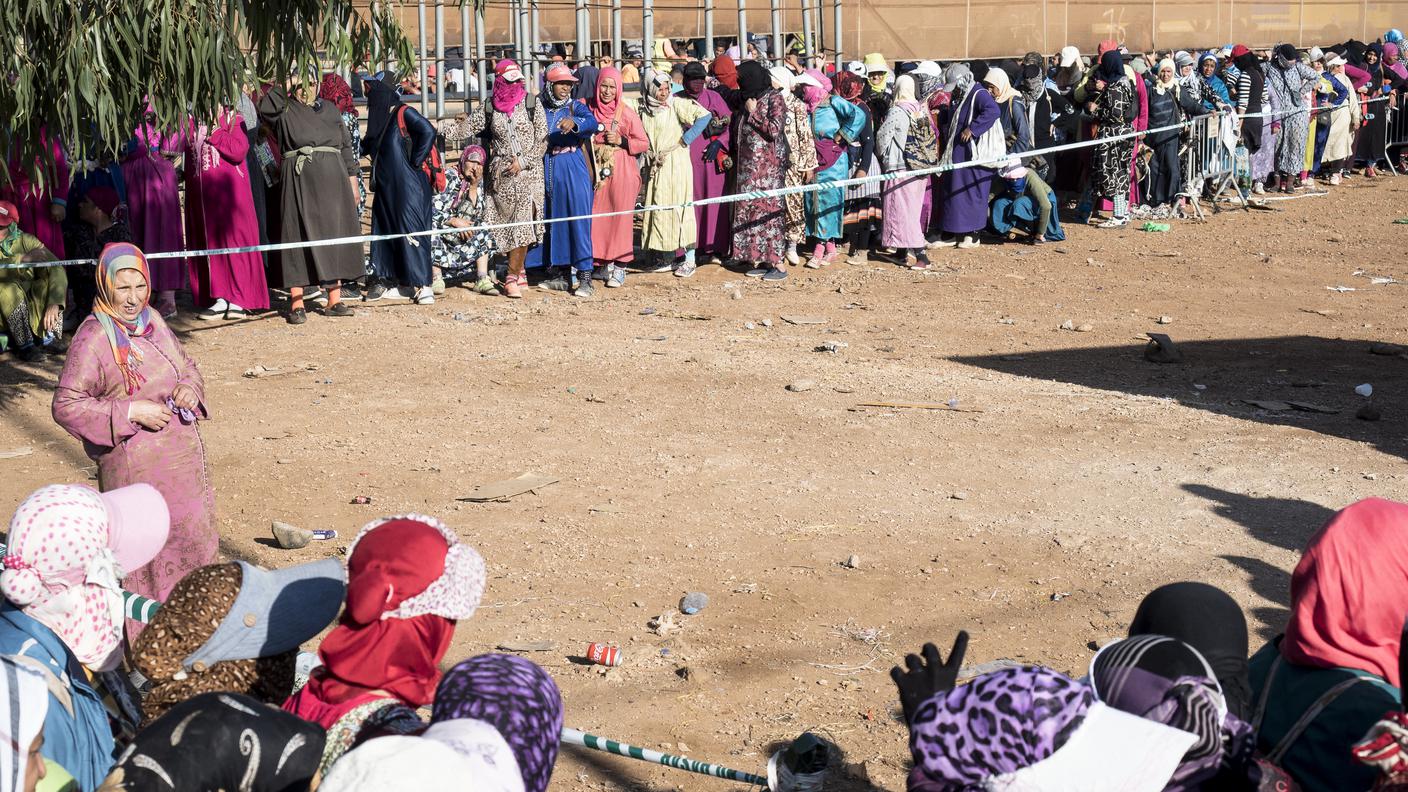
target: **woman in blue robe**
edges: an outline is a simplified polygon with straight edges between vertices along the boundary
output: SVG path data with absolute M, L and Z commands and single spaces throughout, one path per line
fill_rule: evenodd
M 529 253 L 529 266 L 541 265 L 571 268 L 570 278 L 550 280 L 540 285 L 551 290 L 571 290 L 575 296 L 586 297 L 592 294 L 591 276 L 593 269 L 591 218 L 594 195 L 593 175 L 588 169 L 584 147 L 598 129 L 598 121 L 585 103 L 571 97 L 577 80 L 565 66 L 558 64 L 547 71 L 548 88 L 541 97 L 548 130 L 545 160 L 546 218 L 550 221 L 556 218 L 577 217 L 583 218 L 567 222 L 549 222 L 541 247 Z
M 401 234 L 430 230 L 432 217 L 433 190 L 428 176 L 422 169 L 434 146 L 437 132 L 432 123 L 415 110 L 403 104 L 395 85 L 383 77 L 365 81 L 368 108 L 368 131 L 362 139 L 361 153 L 372 158 L 372 234 Z M 432 283 L 431 240 L 426 236 L 375 241 L 371 243 L 371 263 L 374 275 L 384 284 L 398 286 L 404 295 L 421 304 L 433 303 Z
M 823 183 L 849 178 L 851 170 L 849 152 L 851 145 L 859 140 L 868 119 L 863 109 L 840 97 L 831 95 L 832 81 L 818 70 L 808 68 L 806 75 L 811 78 L 801 86 L 801 97 L 810 110 L 814 136 L 818 154 L 817 182 Z M 837 240 L 842 237 L 845 191 L 843 187 L 831 187 L 808 193 L 806 197 L 806 217 L 809 235 L 817 240 L 817 246 L 806 266 L 814 269 L 829 263 L 835 255 Z

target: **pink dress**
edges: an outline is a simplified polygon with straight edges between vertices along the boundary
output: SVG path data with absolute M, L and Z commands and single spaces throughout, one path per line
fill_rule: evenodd
M 147 254 L 183 250 L 182 220 L 178 182 L 174 165 L 163 154 L 180 154 L 185 144 L 185 132 L 170 134 L 160 132 L 150 123 L 135 131 L 131 150 L 121 163 L 128 199 L 128 222 L 135 244 Z M 169 258 L 148 261 L 153 283 L 149 285 L 154 296 L 159 292 L 179 290 L 185 286 L 185 262 L 180 259 Z
M 249 139 L 239 114 L 226 110 L 217 126 L 198 125 L 188 140 L 185 174 L 187 179 L 186 208 L 187 242 L 191 250 L 259 245 L 259 232 L 246 163 Z M 246 309 L 266 310 L 270 307 L 268 287 L 262 257 L 258 251 L 189 258 L 190 285 L 196 306 L 203 309 L 220 298 Z
M 17 158 L 11 156 L 9 170 L 15 183 L 0 190 L 0 199 L 11 201 L 19 211 L 19 221 L 20 229 L 37 237 L 51 253 L 62 260 L 65 256 L 61 224 L 54 221 L 51 214 L 53 205 L 66 205 L 64 198 L 55 198 L 50 187 L 40 191 L 25 173 L 24 168 Z M 54 160 L 54 177 L 47 180 L 46 185 L 63 184 L 66 192 L 70 174 L 64 151 L 58 140 L 44 134 L 40 144 L 48 147 Z
M 148 336 L 131 339 L 132 347 L 143 355 L 140 371 L 147 381 L 130 397 L 104 331 L 94 315 L 84 320 L 74 335 L 53 399 L 52 412 L 57 424 L 84 443 L 86 454 L 97 463 L 100 490 L 106 491 L 136 483 L 150 483 L 165 497 L 172 521 L 166 546 L 147 566 L 129 573 L 123 582 L 126 589 L 161 602 L 178 581 L 192 570 L 215 561 L 219 537 L 213 525 L 214 500 L 198 423 L 185 424 L 177 415 L 160 431 L 147 430 L 127 419 L 130 402 L 144 399 L 164 404 L 177 385 L 184 382 L 196 390 L 200 402 L 199 417 L 206 417 L 203 380 L 196 365 L 154 309 L 150 312 L 153 329 Z
M 619 118 L 611 117 L 604 121 L 598 119 L 602 129 L 594 138 L 595 146 L 604 146 L 604 132 L 614 124 L 615 130 L 622 135 L 622 146 L 615 148 L 611 176 L 604 180 L 596 190 L 593 205 L 593 214 L 633 210 L 641 190 L 641 178 L 635 157 L 647 149 L 649 144 L 640 118 L 631 108 L 619 103 Z M 593 257 L 596 261 L 623 264 L 633 260 L 633 214 L 594 217 L 592 224 L 592 241 Z

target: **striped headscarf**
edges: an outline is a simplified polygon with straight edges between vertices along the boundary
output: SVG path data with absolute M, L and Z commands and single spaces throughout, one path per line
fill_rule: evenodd
M 101 252 L 96 272 L 97 295 L 94 304 L 93 313 L 101 325 L 125 380 L 128 395 L 134 394 L 146 380 L 139 371 L 142 360 L 142 353 L 131 345 L 131 337 L 146 337 L 152 332 L 152 314 L 149 305 L 145 302 L 135 321 L 129 322 L 123 318 L 117 306 L 115 278 L 118 272 L 129 269 L 138 270 L 150 287 L 151 279 L 145 254 L 131 243 L 110 243 Z M 150 288 L 146 300 L 150 302 Z

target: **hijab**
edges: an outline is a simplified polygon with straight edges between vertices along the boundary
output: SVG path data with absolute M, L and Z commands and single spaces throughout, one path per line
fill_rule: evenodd
M 714 60 L 710 66 L 710 71 L 719 83 L 731 89 L 740 90 L 738 71 L 734 60 L 729 54 L 725 53 Z
M 906 74 L 899 77 L 896 81 L 895 85 L 894 104 L 917 103 L 915 81 L 912 75 Z
M 645 77 L 642 82 L 642 92 L 641 109 L 644 115 L 655 116 L 669 107 L 671 97 L 667 96 L 664 100 L 659 99 L 656 95 L 660 87 L 668 85 L 672 82 L 668 74 L 654 69 L 647 69 Z
M 334 103 L 342 113 L 357 116 L 358 112 L 354 104 L 351 88 L 343 77 L 335 73 L 330 72 L 323 76 L 320 86 L 318 96 L 324 100 Z M 252 128 L 246 118 L 246 126 Z
M 20 792 L 24 790 L 31 745 L 43 727 L 50 702 L 47 685 L 43 672 L 19 663 L 8 657 L 0 657 L 0 789 Z
M 615 117 L 621 104 L 623 80 L 620 71 L 614 67 L 609 66 L 600 69 L 596 82 L 593 95 L 588 104 L 599 123 L 603 125 L 609 125 Z M 609 102 L 602 99 L 601 90 L 603 84 L 610 80 L 615 86 L 615 98 Z
M 1176 62 L 1169 58 L 1163 58 L 1157 65 L 1157 69 L 1153 88 L 1160 97 L 1180 82 L 1177 72 Z M 1164 78 L 1164 72 L 1166 68 L 1169 69 L 1171 75 L 1166 82 Z
M 1371 497 L 1340 510 L 1311 539 L 1291 578 L 1291 616 L 1279 650 L 1287 660 L 1300 665 L 1324 668 L 1343 667 L 1371 673 L 1401 688 L 1398 669 L 1399 645 L 1408 603 L 1408 505 Z
M 124 377 L 127 394 L 132 396 L 146 381 L 140 372 L 143 356 L 140 350 L 131 345 L 131 338 L 148 337 L 153 330 L 154 316 L 149 307 L 151 279 L 146 258 L 142 251 L 130 243 L 109 243 L 101 252 L 96 270 L 97 293 L 93 313 L 100 324 L 107 339 L 117 365 Z M 118 272 L 129 269 L 139 271 L 148 285 L 148 300 L 132 323 L 123 319 L 117 305 L 115 278 Z
M 98 792 L 168 792 L 172 790 L 246 790 L 250 792 L 288 792 L 309 788 L 317 773 L 326 740 L 326 732 L 316 725 L 237 693 L 209 692 L 179 703 L 142 730 L 119 758 Z
M 836 94 L 847 101 L 864 108 L 869 116 L 873 111 L 868 100 L 869 96 L 866 90 L 866 83 L 863 78 L 849 71 L 842 71 L 837 74 L 834 82 Z
M 560 693 L 551 676 L 536 664 L 520 657 L 500 654 L 485 654 L 463 661 L 446 673 L 435 693 L 431 728 L 463 719 L 481 721 L 494 727 L 507 742 L 518 764 L 525 792 L 546 792 L 557 755 L 564 718 Z
M 1259 62 L 1255 54 L 1243 45 L 1236 45 L 1233 50 L 1232 56 L 1234 64 L 1238 70 L 1244 73 L 1250 73 L 1256 70 Z
M 813 68 L 804 71 L 818 85 L 806 84 L 802 86 L 802 98 L 810 111 L 815 111 L 827 98 L 831 93 L 833 86 L 832 80 L 819 70 Z
M 767 69 L 755 60 L 750 60 L 745 62 L 739 67 L 737 78 L 740 90 L 744 98 L 757 98 L 771 89 L 772 83 L 772 78 Z
M 585 102 L 595 97 L 597 85 L 602 71 L 597 67 L 589 65 L 582 65 L 577 68 L 574 75 L 578 80 L 573 89 L 572 98 Z M 620 92 L 620 87 L 618 82 L 618 97 Z
M 1009 76 L 1006 71 L 996 68 L 992 68 L 985 74 L 984 83 L 991 87 L 991 91 L 995 100 L 1001 105 L 1018 96 L 1018 92 L 1012 88 Z
M 682 94 L 698 101 L 706 88 L 707 72 L 702 64 L 693 61 L 685 64 L 683 75 L 683 85 Z
M 366 90 L 368 127 L 365 138 L 379 144 L 388 127 L 393 124 L 393 117 L 402 104 L 401 96 L 391 77 L 384 77 L 379 79 L 375 78 L 365 81 Z
M 1248 632 L 1245 616 L 1236 602 L 1222 590 L 1202 582 L 1180 582 L 1159 587 L 1145 597 L 1139 606 L 1129 628 L 1129 635 L 1162 635 L 1184 642 L 1196 650 L 1206 659 L 1221 687 L 1230 713 L 1242 719 L 1250 717 L 1251 701 L 1248 674 Z
M 322 792 L 360 792 L 373 789 L 383 792 L 406 792 L 428 790 L 471 789 L 475 792 L 524 792 L 524 787 L 509 747 L 492 727 L 475 721 L 464 721 L 427 730 L 419 736 L 391 735 L 367 740 L 335 761 L 318 789 Z
M 495 64 L 496 78 L 493 85 L 492 98 L 494 108 L 498 113 L 510 114 L 523 101 L 527 94 L 526 81 L 521 74 L 518 80 L 510 82 L 503 77 L 504 73 L 510 69 L 519 70 L 518 64 L 511 59 L 502 59 Z
M 1021 77 L 1018 89 L 1025 101 L 1029 104 L 1041 98 L 1045 92 L 1044 59 L 1040 53 L 1034 51 L 1024 54 L 1021 65 Z
M 1299 63 L 1299 57 L 1296 48 L 1292 45 L 1288 43 L 1279 45 L 1275 50 L 1273 59 L 1277 68 L 1283 71 L 1293 68 L 1294 64 Z
M 1103 51 L 1100 57 L 1098 75 L 1100 79 L 1109 84 L 1115 83 L 1126 76 L 1124 70 L 1124 61 L 1122 55 L 1115 49 Z

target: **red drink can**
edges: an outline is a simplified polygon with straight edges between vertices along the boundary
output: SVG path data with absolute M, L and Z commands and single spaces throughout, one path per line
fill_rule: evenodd
M 621 661 L 619 647 L 596 642 L 588 643 L 585 656 L 590 662 L 610 667 L 619 666 Z

